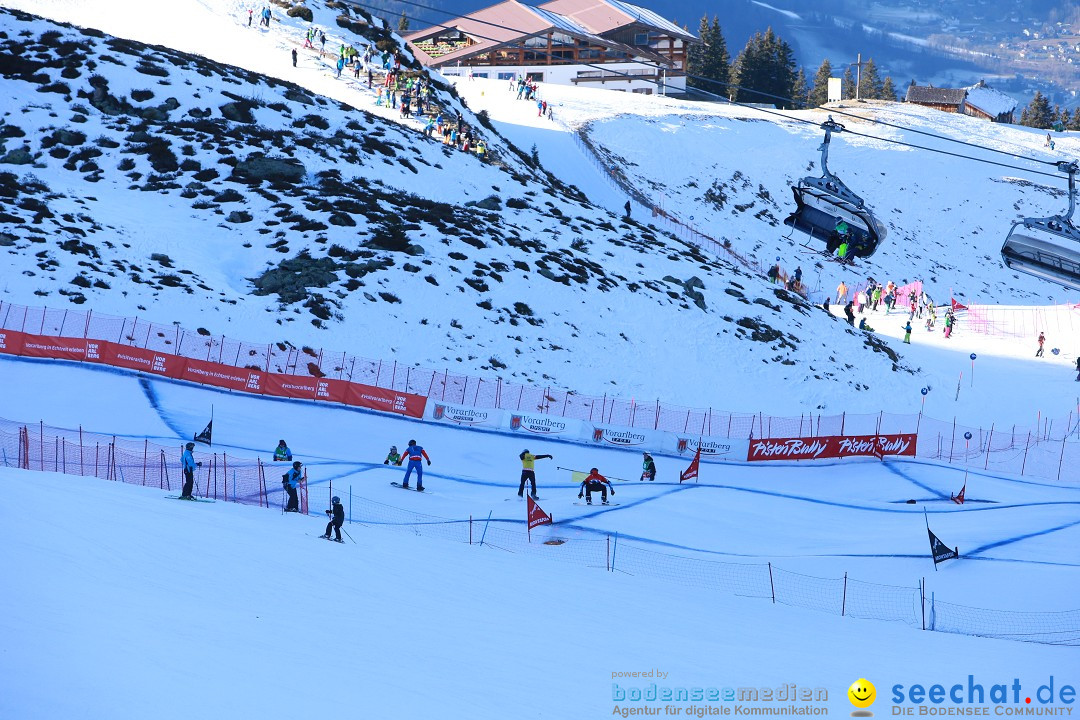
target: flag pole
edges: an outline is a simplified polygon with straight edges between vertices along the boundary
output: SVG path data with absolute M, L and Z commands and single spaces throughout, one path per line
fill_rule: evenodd
M 212 424 L 214 416 L 214 406 L 212 403 L 211 408 L 211 419 L 210 423 L 212 429 Z M 208 443 L 211 448 L 212 446 L 212 434 L 211 432 L 210 442 Z
M 929 529 L 927 513 L 925 506 L 924 507 L 924 518 L 928 532 L 931 533 L 930 529 Z M 933 545 L 931 542 L 932 554 L 932 559 L 934 566 L 935 572 L 937 572 L 937 562 L 934 558 L 933 553 Z

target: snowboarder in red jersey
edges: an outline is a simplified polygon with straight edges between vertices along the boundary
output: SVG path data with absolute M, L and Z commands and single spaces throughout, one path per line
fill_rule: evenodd
M 578 497 L 580 499 L 584 496 L 588 504 L 592 504 L 591 496 L 592 492 L 600 492 L 602 496 L 602 504 L 608 504 L 607 496 L 609 491 L 614 496 L 614 489 L 609 480 L 599 474 L 598 469 L 594 467 L 586 478 L 581 484 L 581 488 Z

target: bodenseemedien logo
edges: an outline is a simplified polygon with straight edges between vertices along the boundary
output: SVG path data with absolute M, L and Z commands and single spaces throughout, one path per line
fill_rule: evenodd
M 873 717 L 874 713 L 868 709 L 873 704 L 876 699 L 876 689 L 874 685 L 864 678 L 860 678 L 849 687 L 848 692 L 848 696 L 849 700 L 856 709 L 850 713 L 852 717 Z

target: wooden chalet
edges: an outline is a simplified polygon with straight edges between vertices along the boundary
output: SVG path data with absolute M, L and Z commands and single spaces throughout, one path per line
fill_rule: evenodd
M 913 83 L 908 87 L 904 102 L 931 107 L 944 112 L 959 113 L 965 112 L 965 99 L 967 91 L 963 89 L 935 88 L 931 85 L 925 86 L 918 86 Z
M 564 84 L 598 84 L 635 92 L 685 92 L 685 64 L 688 45 L 701 40 L 650 10 L 619 0 L 556 0 L 534 7 L 515 0 L 509 0 L 409 35 L 405 39 L 420 62 L 445 74 L 506 79 L 524 76 L 537 81 Z

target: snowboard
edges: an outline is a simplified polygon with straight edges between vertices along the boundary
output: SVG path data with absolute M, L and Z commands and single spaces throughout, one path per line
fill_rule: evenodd
M 210 499 L 199 498 L 193 497 L 189 499 L 187 498 L 182 498 L 179 496 L 166 496 L 166 499 L 173 499 L 198 502 L 205 503 L 213 503 L 217 501 Z
M 615 502 L 611 502 L 609 501 L 606 505 L 601 502 L 595 502 L 591 504 L 581 501 L 572 503 L 577 506 L 594 507 L 612 507 L 617 506 L 621 503 Z
M 404 487 L 401 483 L 397 482 L 390 482 L 391 485 L 398 488 L 407 490 L 420 492 L 424 494 L 431 494 L 426 489 L 422 491 L 417 489 L 415 486 Z

